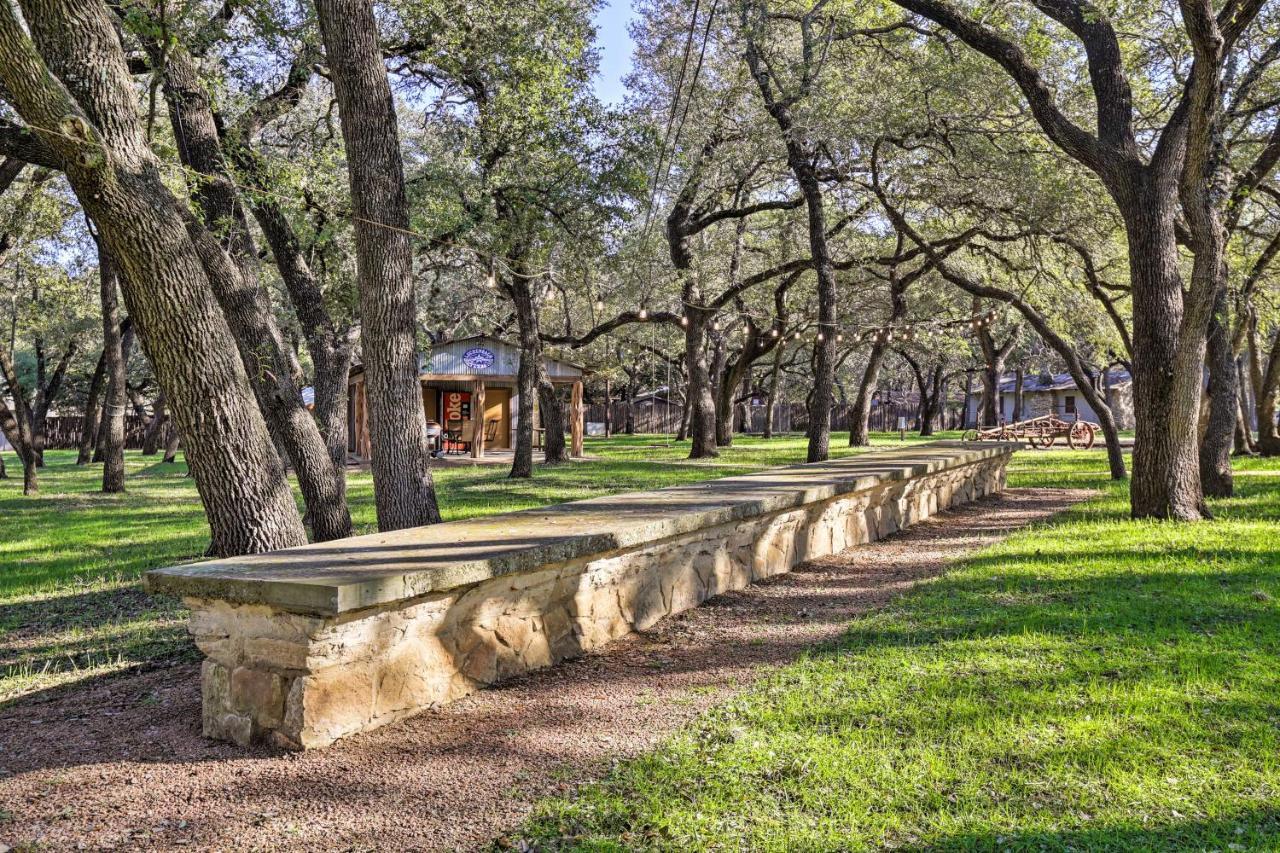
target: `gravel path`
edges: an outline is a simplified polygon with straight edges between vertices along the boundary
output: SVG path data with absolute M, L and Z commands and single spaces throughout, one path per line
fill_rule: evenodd
M 240 750 L 201 738 L 197 666 L 185 665 L 110 678 L 23 701 L 0 713 L 0 853 L 29 844 L 57 849 L 366 850 L 447 850 L 479 847 L 519 823 L 537 799 L 598 777 L 613 759 L 645 751 L 697 713 L 750 682 L 762 668 L 784 664 L 809 646 L 837 637 L 854 614 L 876 607 L 921 580 L 936 576 L 954 559 L 1093 494 L 1085 490 L 1019 489 L 937 516 L 899 535 L 800 567 L 789 574 L 716 599 L 580 660 L 527 676 L 385 729 L 349 739 L 326 751 L 304 754 Z

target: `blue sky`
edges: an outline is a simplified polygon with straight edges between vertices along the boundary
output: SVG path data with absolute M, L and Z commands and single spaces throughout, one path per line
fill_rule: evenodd
M 596 95 L 605 103 L 618 105 L 626 91 L 621 79 L 630 69 L 631 63 L 632 43 L 626 27 L 634 15 L 630 0 L 608 0 L 597 13 L 594 21 L 598 30 L 598 45 L 600 49 L 600 66 L 595 83 Z

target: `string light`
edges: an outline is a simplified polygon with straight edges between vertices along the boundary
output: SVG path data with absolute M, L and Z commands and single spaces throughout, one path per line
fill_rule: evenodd
M 648 313 L 647 309 L 642 307 L 639 311 L 638 315 L 640 320 L 644 321 L 648 319 Z
M 688 317 L 685 315 L 681 315 L 680 320 L 680 324 L 683 328 L 688 326 Z
M 779 332 L 776 327 L 771 329 L 771 337 L 776 338 L 779 336 Z
M 595 302 L 595 311 L 599 312 L 604 310 L 604 303 L 602 299 L 597 298 Z

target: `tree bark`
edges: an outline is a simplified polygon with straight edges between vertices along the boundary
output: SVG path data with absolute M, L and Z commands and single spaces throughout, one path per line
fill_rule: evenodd
M 773 425 L 778 397 L 780 390 L 781 362 L 785 346 L 780 340 L 774 351 L 774 356 L 770 370 L 769 380 L 765 410 L 765 421 L 763 429 L 763 438 L 772 439 L 774 432 Z
M 689 426 L 688 433 L 691 440 L 689 459 L 715 458 L 719 455 L 716 437 L 715 418 L 715 401 L 711 388 L 711 379 L 706 356 L 706 328 L 710 321 L 711 313 L 691 305 L 685 307 L 686 324 L 684 328 L 687 383 L 687 395 L 689 402 Z
M 155 398 L 152 407 L 152 412 L 145 429 L 141 453 L 145 456 L 153 456 L 158 453 L 163 426 L 168 422 L 167 406 L 162 393 Z
M 259 405 L 273 436 L 294 469 L 316 541 L 327 541 L 351 535 L 351 523 L 345 497 L 345 478 L 333 463 L 315 420 L 305 407 L 300 393 L 301 369 L 275 321 L 269 297 L 258 280 L 256 254 L 242 205 L 229 173 L 210 100 L 192 57 L 182 46 L 170 46 L 163 58 L 165 93 L 182 163 L 208 177 L 200 183 L 195 197 L 209 228 L 223 230 L 222 244 L 236 264 L 210 276 L 214 292 L 230 324 Z
M 1024 370 L 1021 365 L 1015 369 L 1014 388 L 1014 399 L 1012 415 L 1012 420 L 1015 422 L 1026 419 L 1024 411 Z
M 509 477 L 518 479 L 531 478 L 533 471 L 534 400 L 540 392 L 539 367 L 542 356 L 542 343 L 534 298 L 527 280 L 516 274 L 508 282 L 506 288 L 513 301 L 520 335 L 520 360 L 517 377 L 518 410 L 515 448 L 513 462 Z
M 76 463 L 77 466 L 82 466 L 90 463 L 93 457 L 101 414 L 101 397 L 106 365 L 106 353 L 105 348 L 98 361 L 91 378 L 82 419 L 81 434 Z
M 1261 343 L 1255 330 L 1251 330 L 1250 367 L 1254 389 L 1255 416 L 1258 431 L 1257 446 L 1260 454 L 1267 457 L 1280 456 L 1280 429 L 1277 425 L 1277 405 L 1280 400 L 1280 332 L 1275 333 L 1271 342 L 1265 365 L 1262 360 Z
M 1238 404 L 1237 371 L 1230 340 L 1227 312 L 1227 292 L 1224 286 L 1217 296 L 1207 338 L 1207 363 L 1209 378 L 1207 389 L 1209 400 L 1206 428 L 1199 450 L 1199 463 L 1202 488 L 1207 497 L 1230 497 L 1234 492 L 1231 459 L 1237 421 Z
M 162 459 L 162 464 L 172 464 L 176 462 L 176 455 L 179 449 L 181 436 L 176 427 L 171 422 Z
M 21 424 L 21 404 L 15 398 L 15 405 L 20 411 L 16 413 L 9 408 L 1 395 L 0 397 L 0 431 L 2 431 L 18 457 L 23 469 L 23 495 L 32 495 L 38 493 L 38 482 L 37 467 L 24 436 L 24 429 Z
M 189 456 L 211 529 L 211 554 L 223 555 L 266 551 L 306 542 L 292 493 L 278 464 L 225 318 L 213 297 L 201 243 L 220 251 L 212 237 L 193 221 L 162 180 L 160 165 L 146 142 L 136 107 L 136 93 L 115 28 L 104 6 L 84 0 L 31 0 L 23 5 L 30 39 L 7 5 L 0 8 L 0 77 L 16 109 L 31 126 L 63 130 L 40 137 L 61 164 L 86 213 L 98 224 L 104 243 L 121 268 L 125 302 L 189 446 Z
M 1196 521 L 1206 514 L 1201 490 L 1197 427 L 1205 344 L 1202 324 L 1187 321 L 1174 232 L 1175 208 L 1171 194 L 1143 184 L 1136 194 L 1137 202 L 1123 210 L 1127 226 L 1133 306 L 1133 389 L 1136 425 L 1133 458 L 1133 480 L 1130 488 L 1132 516 Z
M 372 456 L 371 462 L 379 528 L 384 531 L 438 522 L 440 517 L 429 461 L 430 453 L 417 369 L 416 302 L 411 273 L 408 207 L 394 104 L 381 52 L 372 4 L 367 0 L 318 0 L 316 5 L 338 107 L 346 154 L 353 212 Z
M 99 242 L 98 255 L 107 392 L 105 397 L 103 418 L 105 427 L 102 488 L 103 493 L 120 493 L 125 491 L 125 462 L 124 458 L 126 397 L 126 361 L 119 309 L 117 269 L 108 251 L 102 246 L 95 233 L 95 242 Z
M 568 461 L 569 457 L 565 436 L 567 421 L 564 404 L 554 386 L 546 375 L 545 369 L 540 360 L 537 364 L 539 407 L 544 429 L 544 460 L 546 464 L 556 464 Z

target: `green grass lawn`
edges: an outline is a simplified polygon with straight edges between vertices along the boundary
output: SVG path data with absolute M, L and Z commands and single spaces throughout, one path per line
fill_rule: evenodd
M 200 558 L 208 543 L 208 533 L 194 484 L 181 465 L 164 465 L 135 453 L 127 453 L 128 493 L 121 495 L 100 494 L 101 466 L 74 466 L 75 451 L 49 451 L 38 496 L 23 497 L 17 459 L 8 453 L 10 480 L 0 480 L 0 704 L 33 691 L 139 665 L 195 655 L 182 627 L 185 612 L 175 600 L 150 598 L 141 591 L 137 578 L 147 569 Z M 741 437 L 716 460 L 702 463 L 686 462 L 688 447 L 661 436 L 617 436 L 586 441 L 590 461 L 538 469 L 533 480 L 509 481 L 505 466 L 440 468 L 436 474 L 442 513 L 449 520 L 535 507 L 553 503 L 748 472 L 804 460 L 805 440 L 797 435 L 768 440 Z M 348 479 L 351 508 L 358 532 L 373 532 L 375 523 L 371 475 L 353 471 Z M 834 455 L 855 453 L 840 436 L 833 436 Z M 897 435 L 877 435 L 876 446 L 898 445 Z
M 1129 521 L 1126 487 L 1107 482 L 1102 454 L 1018 453 L 1011 470 L 1010 485 L 1098 486 L 1100 496 L 967 559 L 949 574 L 852 623 L 844 638 L 779 671 L 647 755 L 619 765 L 604 781 L 540 806 L 523 834 L 544 849 L 625 850 L 1280 850 L 1280 461 L 1247 459 L 1241 466 L 1237 498 L 1213 502 L 1216 521 L 1192 525 Z

